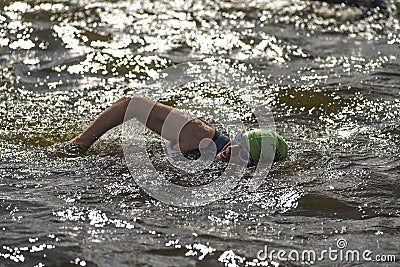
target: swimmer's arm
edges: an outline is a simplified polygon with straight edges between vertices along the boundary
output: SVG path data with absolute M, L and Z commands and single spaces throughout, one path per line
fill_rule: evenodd
M 127 96 L 121 98 L 111 106 L 105 110 L 93 121 L 89 127 L 76 137 L 69 141 L 67 145 L 71 145 L 78 146 L 79 150 L 84 152 L 107 131 L 123 122 L 128 106 L 132 103 L 133 107 L 129 112 L 126 119 L 136 118 L 150 129 L 170 141 L 176 142 L 179 135 L 179 146 L 181 150 L 188 150 L 198 148 L 201 141 L 205 138 L 213 139 L 214 131 L 213 127 L 207 122 L 201 119 L 196 118 L 186 113 L 177 110 L 171 107 L 162 104 L 150 99 L 138 96 Z M 172 125 L 164 127 L 165 120 L 172 114 L 178 125 L 182 123 L 186 126 L 181 129 L 176 129 L 174 121 L 172 119 Z M 166 131 L 162 132 L 163 126 Z
M 107 131 L 123 122 L 125 113 L 130 101 L 131 97 L 123 97 L 120 99 L 111 106 L 103 111 L 91 124 L 90 126 L 77 136 L 67 143 L 70 145 L 76 145 L 81 149 L 79 150 L 85 151 L 97 140 Z

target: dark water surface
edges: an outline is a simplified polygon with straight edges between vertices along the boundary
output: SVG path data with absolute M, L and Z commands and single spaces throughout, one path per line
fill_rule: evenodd
M 310 1 L 283 0 L 272 1 L 50 1 L 0 1 L 0 213 L 0 266 L 271 266 L 282 265 L 299 266 L 305 263 L 276 259 L 257 262 L 257 252 L 267 245 L 269 250 L 321 250 L 338 249 L 337 240 L 346 239 L 348 249 L 369 250 L 375 255 L 395 255 L 399 263 L 400 209 L 400 28 L 393 2 L 388 1 L 384 7 L 365 7 Z M 158 202 L 137 186 L 124 161 L 119 127 L 102 137 L 84 157 L 52 157 L 46 153 L 59 143 L 70 139 L 91 122 L 101 111 L 127 92 L 154 97 L 160 93 L 149 89 L 143 83 L 158 71 L 177 64 L 195 60 L 219 61 L 258 77 L 257 88 L 211 92 L 208 87 L 180 90 L 166 96 L 170 104 L 196 114 L 207 108 L 223 113 L 232 112 L 214 104 L 215 99 L 228 103 L 243 96 L 254 96 L 259 105 L 269 106 L 273 111 L 277 129 L 288 141 L 291 153 L 286 160 L 276 163 L 257 192 L 249 193 L 240 185 L 221 200 L 203 207 L 177 208 Z M 330 261 L 327 257 L 314 265 L 381 266 L 397 264 L 359 261 Z M 186 101 L 188 94 L 200 104 Z M 143 175 L 139 170 L 132 175 Z

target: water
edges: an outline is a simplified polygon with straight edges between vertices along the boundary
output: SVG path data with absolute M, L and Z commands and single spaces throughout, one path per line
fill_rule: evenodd
M 369 250 L 375 255 L 396 255 L 399 262 L 400 196 L 399 178 L 400 92 L 400 28 L 394 3 L 388 2 L 379 8 L 361 7 L 355 1 L 345 5 L 313 1 L 147 1 L 32 1 L 0 1 L 0 62 L 1 66 L 0 137 L 0 266 L 256 266 L 257 252 L 267 245 L 269 250 L 316 250 L 338 249 L 337 240 L 346 239 L 348 249 Z M 236 91 L 226 88 L 214 95 L 208 87 L 187 89 L 167 95 L 165 101 L 197 115 L 212 107 L 222 114 L 230 113 L 214 103 L 215 99 L 238 105 L 240 95 L 254 95 L 258 104 L 271 107 L 278 131 L 288 140 L 291 155 L 284 161 L 276 163 L 257 192 L 249 193 L 243 188 L 245 181 L 221 200 L 203 207 L 177 208 L 158 202 L 137 186 L 124 161 L 119 128 L 113 130 L 96 143 L 87 156 L 69 157 L 53 157 L 47 153 L 57 144 L 73 137 L 93 120 L 99 112 L 128 92 L 155 98 L 158 93 L 143 85 L 156 72 L 177 64 L 196 60 L 221 62 L 257 78 L 257 88 Z M 377 262 L 353 261 L 346 262 L 330 261 L 327 257 L 314 265 L 385 266 Z M 268 259 L 262 264 L 298 266 L 304 263 L 277 259 L 273 260 Z M 188 94 L 198 102 L 184 102 Z

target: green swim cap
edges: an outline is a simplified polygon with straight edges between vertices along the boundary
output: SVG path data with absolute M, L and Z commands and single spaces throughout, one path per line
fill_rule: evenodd
M 256 162 L 262 161 L 267 163 L 285 158 L 287 156 L 288 146 L 283 138 L 274 131 L 268 130 L 255 129 L 255 130 L 246 131 L 243 135 L 245 138 L 252 159 Z

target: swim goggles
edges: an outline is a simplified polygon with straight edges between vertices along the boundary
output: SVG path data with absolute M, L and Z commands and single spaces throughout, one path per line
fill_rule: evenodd
M 243 132 L 239 132 L 235 137 L 234 140 L 236 144 L 240 146 L 239 155 L 239 157 L 243 162 L 250 163 L 250 164 L 254 162 L 248 150 L 244 148 L 241 144 L 241 143 L 243 136 Z

